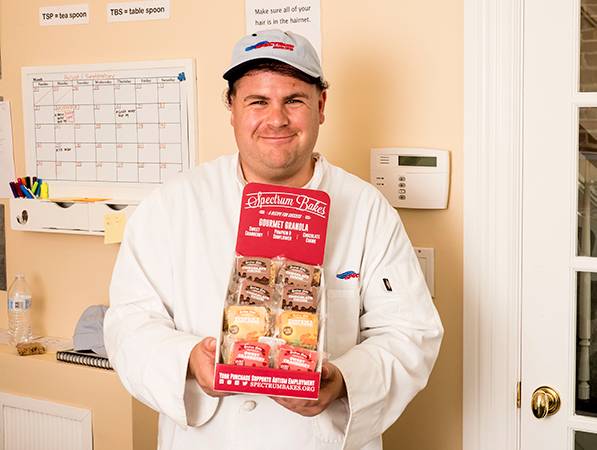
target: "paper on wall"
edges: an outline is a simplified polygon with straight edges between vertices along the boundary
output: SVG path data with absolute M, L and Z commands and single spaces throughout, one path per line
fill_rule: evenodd
M 16 179 L 15 175 L 13 151 L 12 125 L 11 121 L 10 104 L 7 100 L 0 102 L 0 198 L 12 198 L 13 195 L 8 183 Z
M 77 5 L 69 5 L 45 7 L 39 7 L 39 16 L 40 26 L 51 26 L 70 25 L 89 24 L 89 4 L 81 4 Z
M 148 1 L 115 3 L 107 3 L 107 18 L 108 22 L 143 21 L 150 20 L 170 19 L 170 0 L 152 0 Z
M 321 61 L 321 21 L 320 0 L 295 0 L 287 2 L 276 0 L 246 0 L 246 33 L 249 34 L 259 30 L 276 28 L 285 31 L 291 31 L 306 37 L 311 43 L 317 52 Z
M 114 214 L 104 215 L 104 223 L 105 229 L 104 240 L 104 244 L 120 243 L 122 240 L 126 223 L 126 217 L 125 213 L 118 213 Z

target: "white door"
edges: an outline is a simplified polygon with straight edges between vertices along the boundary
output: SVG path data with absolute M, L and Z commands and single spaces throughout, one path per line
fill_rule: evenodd
M 597 3 L 593 0 L 526 0 L 524 4 L 523 125 L 522 344 L 521 450 L 554 449 L 578 450 L 597 449 Z M 549 413 L 549 406 L 555 407 L 556 396 L 562 400 L 559 410 L 541 419 L 536 417 Z

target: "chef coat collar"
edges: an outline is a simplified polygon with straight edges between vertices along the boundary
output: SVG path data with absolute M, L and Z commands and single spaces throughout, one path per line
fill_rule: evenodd
M 323 174 L 323 162 L 324 158 L 320 153 L 314 152 L 312 155 L 316 162 L 313 175 L 309 182 L 302 188 L 309 189 L 317 189 L 321 182 Z M 240 161 L 240 155 L 241 154 L 237 153 L 237 157 L 236 172 L 237 178 L 241 191 L 248 183 L 244 177 L 241 166 Z

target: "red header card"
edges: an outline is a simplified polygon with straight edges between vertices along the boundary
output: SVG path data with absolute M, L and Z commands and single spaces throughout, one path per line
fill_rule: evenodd
M 308 264 L 319 265 L 323 263 L 330 202 L 329 195 L 323 191 L 257 183 L 249 183 L 244 187 L 242 199 L 236 250 L 238 254 L 270 258 L 281 256 Z

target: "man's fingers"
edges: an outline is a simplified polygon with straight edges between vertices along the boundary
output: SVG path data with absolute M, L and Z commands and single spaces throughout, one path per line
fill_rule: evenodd
M 214 397 L 226 396 L 231 394 L 220 392 L 213 391 L 213 381 L 215 361 L 216 339 L 212 337 L 205 338 L 194 347 L 189 358 L 189 370 L 205 393 Z
M 203 339 L 200 343 L 200 344 L 205 350 L 206 351 L 210 353 L 215 353 L 216 347 L 216 339 L 212 337 L 208 337 Z

